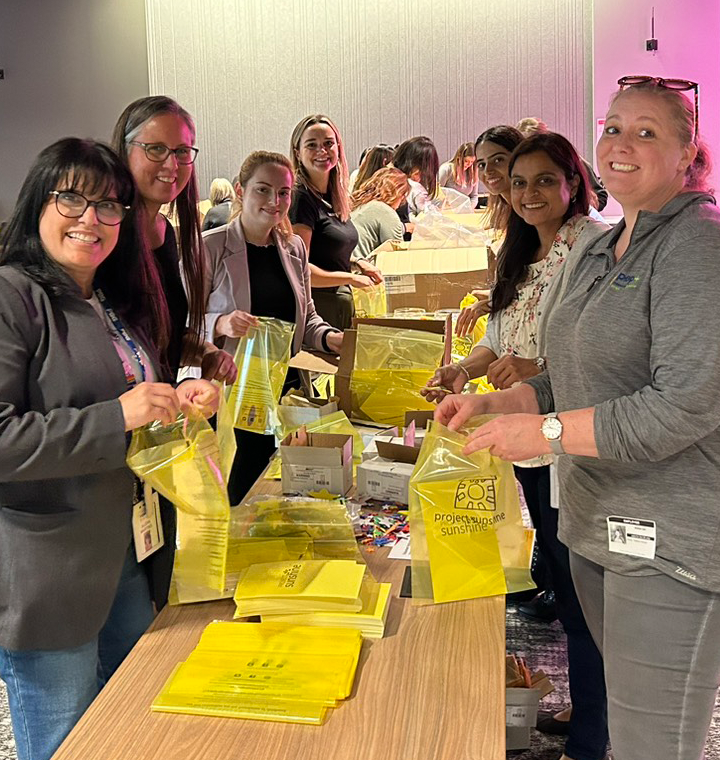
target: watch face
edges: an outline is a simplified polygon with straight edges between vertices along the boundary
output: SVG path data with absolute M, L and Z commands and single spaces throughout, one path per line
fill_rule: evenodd
M 557 418 L 549 417 L 544 420 L 541 427 L 542 433 L 547 440 L 557 440 L 561 437 L 563 428 L 561 423 Z

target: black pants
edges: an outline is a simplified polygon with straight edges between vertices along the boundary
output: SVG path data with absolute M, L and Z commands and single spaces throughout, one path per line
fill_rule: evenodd
M 572 712 L 565 754 L 575 760 L 599 760 L 605 756 L 608 738 L 605 683 L 602 657 L 589 632 L 571 577 L 568 548 L 557 539 L 558 511 L 550 506 L 550 466 L 534 468 L 515 468 L 516 476 L 521 483 L 532 519 L 537 532 L 537 544 L 544 559 L 547 577 L 555 593 L 558 616 L 566 634 L 567 640 L 569 689 L 572 703 Z
M 241 503 L 247 493 L 257 480 L 277 450 L 275 436 L 256 433 L 234 428 L 237 450 L 228 481 L 228 493 L 231 505 L 235 506 Z M 300 377 L 296 369 L 289 368 L 281 396 L 286 394 L 290 389 L 297 389 L 301 387 Z

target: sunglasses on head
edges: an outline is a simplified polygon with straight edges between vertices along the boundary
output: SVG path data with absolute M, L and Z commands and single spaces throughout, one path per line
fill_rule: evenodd
M 694 134 L 696 139 L 698 132 L 699 110 L 699 83 L 689 80 L 674 78 L 665 78 L 646 75 L 631 75 L 622 77 L 617 82 L 621 90 L 629 87 L 646 84 L 651 84 L 671 90 L 680 91 L 694 90 Z

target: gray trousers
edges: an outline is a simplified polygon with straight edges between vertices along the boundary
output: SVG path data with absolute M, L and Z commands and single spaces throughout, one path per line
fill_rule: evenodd
M 570 552 L 570 562 L 574 583 L 590 631 L 604 659 L 608 706 L 609 734 L 615 760 L 701 760 L 720 679 L 720 594 L 703 591 L 661 573 L 645 576 L 626 576 L 615 573 Z

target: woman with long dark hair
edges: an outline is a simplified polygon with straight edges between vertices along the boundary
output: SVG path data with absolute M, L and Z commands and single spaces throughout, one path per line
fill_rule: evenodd
M 125 462 L 129 432 L 154 420 L 169 424 L 187 404 L 213 407 L 219 394 L 204 380 L 189 381 L 176 390 L 167 381 L 167 307 L 154 259 L 146 247 L 138 224 L 136 191 L 131 174 L 110 147 L 88 140 L 67 137 L 40 152 L 21 189 L 15 210 L 0 239 L 0 676 L 6 683 L 19 760 L 48 760 L 153 619 L 151 585 L 162 583 L 148 559 L 139 564 L 133 544 L 132 515 L 143 499 Z
M 523 140 L 506 160 L 511 190 L 506 236 L 498 258 L 497 281 L 492 291 L 487 333 L 466 359 L 438 370 L 423 394 L 437 401 L 448 391 L 459 393 L 469 379 L 485 375 L 497 389 L 509 388 L 544 371 L 546 359 L 538 350 L 538 323 L 549 303 L 557 303 L 561 295 L 557 291 L 587 245 L 607 228 L 589 217 L 590 186 L 581 159 L 566 137 L 548 132 Z M 572 703 L 565 757 L 599 760 L 605 757 L 607 742 L 605 692 L 602 659 L 587 628 L 571 578 L 567 548 L 557 538 L 558 512 L 550 502 L 550 455 L 517 462 L 514 471 L 521 484 L 536 531 L 539 552 L 545 563 L 547 578 L 538 580 L 555 593 L 557 612 L 568 638 L 569 683 Z
M 194 164 L 198 149 L 195 145 L 196 129 L 191 115 L 171 98 L 164 96 L 149 96 L 137 100 L 128 105 L 118 119 L 113 132 L 113 146 L 128 166 L 136 183 L 143 213 L 143 231 L 156 258 L 167 299 L 171 323 L 168 357 L 170 368 L 176 374 L 181 364 L 201 366 L 203 378 L 232 381 L 237 374 L 232 357 L 201 339 L 203 334 L 205 288 L 200 223 L 197 211 L 198 195 Z M 164 204 L 170 204 L 170 214 L 176 213 L 178 221 L 177 237 L 170 223 L 159 211 Z
M 392 162 L 395 150 L 392 146 L 384 144 L 379 144 L 369 149 L 366 153 L 353 179 L 352 176 L 349 188 L 351 194 L 360 189 L 364 183 L 368 181 L 376 172 L 385 167 Z
M 398 146 L 393 157 L 392 165 L 406 174 L 410 182 L 410 189 L 407 200 L 407 209 L 410 220 L 427 208 L 437 196 L 438 186 L 439 156 L 433 142 L 427 136 L 415 136 L 404 141 Z

